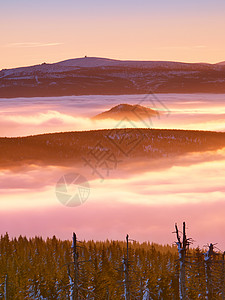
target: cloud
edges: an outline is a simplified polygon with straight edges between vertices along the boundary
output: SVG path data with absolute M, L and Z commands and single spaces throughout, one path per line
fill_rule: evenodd
M 0 211 L 0 225 L 2 233 L 8 232 L 11 237 L 14 236 L 24 235 L 31 237 L 36 235 L 45 237 L 55 235 L 62 239 L 71 239 L 71 235 L 75 228 L 80 241 L 84 239 L 89 240 L 93 239 L 97 240 L 116 239 L 123 240 L 128 232 L 132 238 L 141 242 L 146 241 L 155 242 L 163 244 L 172 244 L 176 239 L 173 233 L 175 221 L 180 225 L 186 220 L 188 231 L 188 237 L 192 237 L 195 241 L 194 246 L 200 245 L 201 247 L 206 244 L 211 242 L 213 243 L 217 242 L 220 248 L 225 248 L 223 228 L 225 224 L 224 217 L 224 213 L 225 205 L 224 201 L 213 203 L 206 203 L 203 207 L 201 204 L 167 205 L 163 207 L 124 203 L 118 205 L 111 201 L 106 201 L 99 205 L 88 200 L 84 205 L 74 208 L 63 207 L 59 202 L 55 207 L 51 207 L 43 209 L 37 207 L 37 209 L 29 208 L 11 211 Z
M 43 97 L 11 99 L 0 99 L 1 112 L 0 115 L 0 136 L 21 136 L 41 133 L 97 129 L 112 128 L 117 127 L 118 121 L 113 122 L 105 121 L 91 122 L 88 118 L 92 117 L 121 103 L 137 104 L 145 95 L 120 95 L 116 96 L 108 95 L 91 95 L 89 96 Z M 188 129 L 218 131 L 225 131 L 224 118 L 225 118 L 224 95 L 213 95 L 209 94 L 203 95 L 197 94 L 193 95 L 161 94 L 157 96 L 170 109 L 171 113 L 169 117 L 163 116 L 159 118 L 154 118 L 152 126 L 156 128 L 178 129 Z M 138 127 L 143 127 L 143 122 L 134 124 Z M 149 100 L 147 107 L 151 104 Z
M 106 193 L 108 201 L 114 201 L 117 203 L 128 203 L 157 206 L 181 204 L 188 203 L 205 203 L 219 201 L 224 198 L 225 190 L 224 184 L 225 178 L 225 149 L 217 151 L 199 154 L 190 154 L 173 160 L 171 164 L 167 165 L 163 163 L 163 160 L 157 160 L 157 164 L 160 168 L 146 169 L 139 166 L 138 173 L 134 164 L 132 168 L 127 169 L 125 165 L 118 165 L 117 169 L 110 172 L 107 177 L 103 169 L 98 170 L 105 175 L 104 183 L 100 182 L 99 176 L 93 175 L 92 169 L 88 166 L 84 167 L 84 164 L 71 165 L 67 167 L 39 166 L 32 165 L 10 170 L 4 170 L 0 171 L 0 189 L 2 196 L 7 195 L 7 205 L 9 194 L 15 195 L 20 188 L 21 191 L 13 201 L 16 206 L 18 198 L 29 201 L 30 197 L 23 194 L 24 192 L 44 199 L 47 195 L 41 195 L 42 192 L 48 192 L 47 198 L 54 204 L 54 194 L 53 190 L 58 179 L 65 174 L 70 173 L 80 173 L 87 178 L 93 190 L 91 197 L 93 202 L 100 203 L 104 203 Z M 151 161 L 145 161 L 145 165 L 151 166 Z M 40 204 L 39 200 L 36 204 L 34 199 L 33 205 Z M 128 159 L 127 164 L 129 165 L 132 159 Z M 159 164 L 162 164 L 162 169 Z
M 57 111 L 47 110 L 49 111 L 45 111 L 36 113 L 33 112 L 29 114 L 23 112 L 16 114 L 12 113 L 8 114 L 1 114 L 0 127 L 0 136 L 23 136 L 35 134 L 59 132 L 66 131 L 87 130 L 93 128 L 93 124 L 89 118 L 82 117 L 76 116 L 72 116 L 66 113 L 61 113 Z
M 62 43 L 57 43 L 59 42 L 53 43 L 49 43 L 33 42 L 25 42 L 21 43 L 10 43 L 6 45 L 5 46 L 5 47 L 16 48 L 30 48 L 43 47 L 56 46 L 64 44 Z
M 125 234 L 129 233 L 134 239 L 140 241 L 149 240 L 160 243 L 172 243 L 175 238 L 172 233 L 175 222 L 181 223 L 186 220 L 189 229 L 189 233 L 197 242 L 201 246 L 209 242 L 219 242 L 219 247 L 225 247 L 223 240 L 223 229 L 225 225 L 224 214 L 225 204 L 224 199 L 225 191 L 224 187 L 225 175 L 225 149 L 203 153 L 187 155 L 170 166 L 164 169 L 139 171 L 118 169 L 112 176 L 107 177 L 103 183 L 92 177 L 92 170 L 73 165 L 66 168 L 49 166 L 27 166 L 20 170 L 1 170 L 0 175 L 0 192 L 1 196 L 0 225 L 3 234 L 6 230 L 11 235 L 26 235 L 30 236 L 39 235 L 50 236 L 54 234 L 62 238 L 69 238 L 75 227 L 80 239 L 124 239 Z M 72 172 L 80 173 L 88 179 L 91 187 L 90 196 L 84 205 L 76 208 L 64 207 L 57 199 L 55 193 L 55 184 L 61 176 Z M 149 165 L 148 161 L 144 162 Z
M 165 49 L 172 50 L 170 49 L 177 50 L 187 50 L 202 49 L 208 48 L 207 46 L 203 45 L 194 45 L 192 46 L 167 46 L 157 47 L 154 49 L 161 49 L 165 50 L 163 49 L 167 50 Z
M 186 221 L 189 228 L 189 234 L 202 246 L 209 242 L 219 242 L 219 247 L 225 247 L 223 230 L 225 225 L 224 215 L 225 205 L 225 191 L 224 187 L 225 177 L 225 150 L 221 150 L 190 154 L 177 158 L 171 162 L 164 160 L 154 162 L 146 160 L 140 164 L 132 159 L 127 165 L 121 165 L 102 183 L 91 175 L 93 170 L 75 165 L 67 168 L 47 166 L 31 166 L 20 169 L 4 170 L 0 172 L 0 225 L 2 233 L 8 231 L 10 235 L 26 235 L 31 236 L 38 235 L 51 236 L 55 234 L 61 238 L 70 238 L 75 227 L 80 239 L 124 239 L 125 234 L 129 233 L 134 239 L 141 241 L 148 240 L 161 243 L 172 243 L 175 239 L 172 233 L 175 222 Z M 71 97 L 57 98 L 53 101 L 46 98 L 42 99 L 37 98 L 24 100 L 17 105 L 18 99 L 1 101 L 0 135 L 19 135 L 54 131 L 79 130 L 87 128 L 94 128 L 88 117 L 96 114 L 105 108 L 106 104 L 110 107 L 119 102 L 123 103 L 126 96 L 84 96 L 82 97 Z M 70 172 L 79 172 L 89 180 L 91 188 L 91 195 L 85 204 L 76 208 L 65 207 L 56 199 L 55 190 L 55 185 L 61 176 Z M 220 107 L 224 107 L 224 95 L 207 96 L 208 110 L 214 123 L 222 124 L 219 119 L 215 119 L 215 113 L 221 114 Z M 172 114 L 168 120 L 168 125 L 175 128 L 176 120 L 178 129 L 185 120 L 178 114 Z M 170 97 L 180 102 L 183 98 L 193 100 L 193 96 L 159 95 L 162 99 Z M 194 126 L 199 129 L 198 123 L 188 116 L 187 121 L 193 121 L 187 127 Z M 198 116 L 203 124 L 207 124 L 211 119 L 204 119 L 198 110 Z M 195 96 L 196 100 L 201 100 L 201 96 Z M 193 108 L 197 107 L 192 102 Z M 96 103 L 99 105 L 96 110 Z

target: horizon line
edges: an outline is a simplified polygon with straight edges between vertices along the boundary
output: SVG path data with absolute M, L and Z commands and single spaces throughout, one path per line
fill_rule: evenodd
M 0 69 L 2 72 L 2 70 L 6 70 L 22 68 L 37 66 L 39 66 L 43 64 L 47 64 L 50 65 L 55 64 L 66 61 L 72 60 L 89 58 L 102 59 L 110 60 L 114 61 L 129 62 L 169 62 L 189 64 L 205 64 L 214 65 L 219 64 L 225 62 L 225 61 L 220 61 L 215 63 L 207 62 L 203 62 L 199 61 L 195 62 L 179 61 L 171 60 L 150 60 L 132 59 L 124 59 L 114 58 L 93 56 L 89 56 L 85 55 L 86 56 L 71 58 L 69 58 L 53 62 L 47 62 L 45 61 L 40 63 L 29 65 L 23 65 L 12 67 L 7 67 Z

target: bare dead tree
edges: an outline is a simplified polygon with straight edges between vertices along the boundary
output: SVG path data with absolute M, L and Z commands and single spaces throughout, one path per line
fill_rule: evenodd
M 180 238 L 178 227 L 176 223 L 175 226 L 175 231 L 177 239 L 177 242 L 176 242 L 178 249 L 180 266 L 179 283 L 179 291 L 180 299 L 185 300 L 187 299 L 186 292 L 186 276 L 185 272 L 186 260 L 186 253 L 190 243 L 190 239 L 187 239 L 186 234 L 186 226 L 184 221 L 183 224 L 183 238 L 181 242 L 181 236 Z
M 78 248 L 84 248 L 84 247 L 77 244 L 81 242 L 77 240 L 77 237 L 75 233 L 73 233 L 73 239 L 71 249 L 72 247 L 72 261 L 67 263 L 62 266 L 67 266 L 67 272 L 69 279 L 70 293 L 69 298 L 70 296 L 70 300 L 75 300 L 84 299 L 84 297 L 81 293 L 87 293 L 88 298 L 90 293 L 94 295 L 94 293 L 90 290 L 83 287 L 82 288 L 82 284 L 83 280 L 80 279 L 79 274 L 79 266 L 84 263 L 89 263 L 91 262 L 90 258 L 89 260 L 79 260 Z M 72 275 L 71 274 L 71 269 L 73 270 Z
M 70 293 L 69 298 L 70 296 L 70 300 L 79 300 L 79 286 L 78 282 L 79 278 L 78 279 L 79 271 L 78 255 L 77 246 L 77 238 L 75 233 L 73 233 L 73 238 L 72 247 L 72 258 L 73 258 L 72 262 L 67 263 L 67 272 L 69 279 Z M 71 264 L 73 267 L 73 276 L 71 275 L 70 268 Z
M 209 246 L 209 247 L 208 251 L 204 254 L 205 258 L 204 259 L 205 263 L 206 281 L 206 299 L 208 300 L 212 300 L 213 294 L 212 276 L 211 271 L 211 266 L 213 253 L 214 253 L 213 249 L 213 245 L 212 242 Z
M 223 252 L 222 259 L 222 300 L 224 300 L 225 298 L 225 289 L 224 291 L 225 287 L 225 281 L 224 283 L 225 277 L 225 272 L 224 274 L 225 270 L 225 264 L 224 266 L 225 261 L 224 260 L 225 256 L 225 252 Z
M 73 233 L 73 242 L 72 246 L 73 256 L 74 272 L 74 289 L 73 287 L 74 300 L 75 300 L 79 299 L 78 290 L 78 260 L 77 243 L 77 238 L 75 233 Z
M 127 233 L 126 240 L 127 252 L 126 259 L 124 256 L 124 271 L 125 275 L 124 286 L 124 292 L 125 300 L 129 300 L 131 299 L 130 296 L 130 287 L 129 270 L 129 236 Z
M 70 273 L 70 268 L 68 264 L 67 266 L 67 272 L 69 279 L 70 293 L 69 298 L 70 296 L 70 300 L 73 300 L 74 299 L 73 290 L 73 283 L 74 285 L 73 279 Z

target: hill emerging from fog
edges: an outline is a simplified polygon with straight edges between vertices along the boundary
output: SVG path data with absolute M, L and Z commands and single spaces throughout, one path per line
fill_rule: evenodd
M 121 120 L 125 118 L 132 121 L 139 121 L 153 117 L 159 116 L 158 112 L 154 110 L 140 105 L 120 104 L 116 106 L 115 106 L 109 110 L 101 113 L 92 118 L 94 120 L 101 120 L 108 119 Z
M 221 132 L 194 131 L 178 130 L 148 129 L 128 128 L 126 129 L 96 130 L 90 131 L 57 133 L 15 138 L 0 138 L 0 167 L 15 166 L 19 166 L 25 164 L 39 164 L 68 165 L 80 163 L 87 164 L 89 160 L 96 164 L 95 159 L 103 157 L 108 158 L 108 162 L 124 160 L 126 159 L 130 165 L 133 159 L 143 161 L 147 164 L 154 159 L 163 158 L 169 158 L 182 155 L 193 152 L 201 152 L 215 150 L 225 147 L 225 133 Z
M 71 59 L 56 63 L 43 63 L 39 65 L 10 69 L 4 69 L 0 71 L 0 98 L 21 97 L 56 96 L 78 95 L 131 94 L 145 94 L 151 91 L 155 93 L 225 93 L 225 67 L 224 63 L 213 64 L 199 63 L 188 63 L 164 61 L 142 61 L 118 60 L 95 57 L 85 57 L 79 58 Z

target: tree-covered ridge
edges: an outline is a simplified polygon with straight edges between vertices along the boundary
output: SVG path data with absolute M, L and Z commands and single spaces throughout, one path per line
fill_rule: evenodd
M 174 156 L 192 152 L 201 152 L 205 151 L 216 150 L 225 146 L 225 133 L 219 132 L 180 130 L 149 129 L 128 128 L 126 129 L 99 130 L 57 133 L 15 138 L 0 138 L 0 166 L 15 165 L 26 163 L 40 163 L 62 165 L 66 165 L 75 162 L 79 162 L 84 163 L 84 159 L 92 152 L 100 151 L 113 156 L 115 161 L 129 157 L 150 159 L 155 158 L 161 158 Z
M 0 281 L 1 287 L 0 291 L 3 299 L 4 293 L 7 289 L 7 299 L 71 299 L 71 288 L 74 278 L 72 243 L 68 240 L 64 241 L 58 239 L 54 236 L 45 240 L 40 237 L 31 238 L 21 237 L 10 239 L 6 233 L 0 240 Z M 79 299 L 125 299 L 125 280 L 124 263 L 126 259 L 127 251 L 125 242 L 108 240 L 104 242 L 85 241 L 77 243 L 78 276 L 77 283 L 79 291 Z M 129 278 L 131 299 L 179 299 L 179 269 L 178 252 L 176 246 L 164 246 L 152 243 L 140 243 L 133 241 L 129 243 Z M 187 292 L 189 299 L 206 299 L 206 279 L 203 250 L 197 249 L 188 250 L 186 271 L 187 281 Z M 222 255 L 216 254 L 214 260 L 214 264 L 211 265 L 213 280 L 213 299 L 221 299 L 224 286 L 223 265 L 220 260 Z

